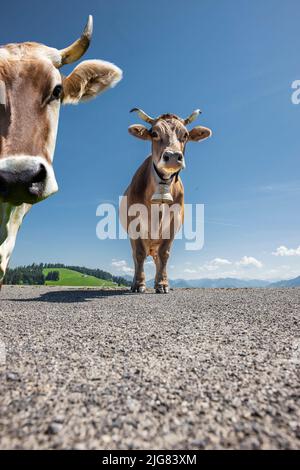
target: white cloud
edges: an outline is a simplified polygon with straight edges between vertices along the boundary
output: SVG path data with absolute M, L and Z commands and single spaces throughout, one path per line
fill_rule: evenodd
M 220 258 L 214 258 L 216 259 L 212 260 L 210 264 L 215 266 L 219 266 L 230 265 L 232 264 L 232 262 L 226 259 Z
M 134 270 L 129 266 L 128 266 L 126 261 L 124 260 L 117 260 L 113 259 L 111 265 L 117 269 L 117 271 L 126 274 L 130 274 L 134 273 Z
M 134 273 L 134 269 L 128 266 L 127 267 L 123 267 L 121 270 L 124 274 L 128 274 L 129 275 Z
M 300 256 L 300 245 L 298 248 L 294 249 L 290 249 L 285 246 L 281 246 L 277 248 L 275 252 L 271 253 L 275 256 Z
M 127 262 L 124 260 L 117 260 L 113 259 L 111 265 L 118 268 L 123 268 L 121 267 L 127 266 Z
M 193 278 L 193 279 L 206 277 L 211 278 L 233 277 L 244 278 L 251 273 L 251 268 L 255 268 L 260 269 L 260 277 L 264 275 L 264 271 L 261 269 L 264 267 L 263 263 L 254 257 L 250 256 L 243 256 L 239 261 L 235 261 L 225 258 L 219 258 L 217 257 L 201 265 L 196 266 L 189 262 L 185 262 L 185 266 L 183 272 L 186 276 L 186 278 Z M 178 276 L 182 275 L 182 271 Z M 258 274 L 254 275 L 258 277 Z
M 200 270 L 213 271 L 214 271 L 218 270 L 219 266 L 211 264 L 204 264 L 206 265 L 202 265 L 204 266 L 200 268 Z
M 144 265 L 147 266 L 154 266 L 154 262 L 152 258 L 151 260 L 145 261 Z
M 188 274 L 192 274 L 197 273 L 197 270 L 195 269 L 188 268 L 184 269 L 184 272 Z
M 263 266 L 262 262 L 253 257 L 244 256 L 241 260 L 236 263 L 239 267 L 240 266 L 246 267 L 253 266 L 257 268 L 262 268 Z
M 206 271 L 211 272 L 216 271 L 221 267 L 232 265 L 232 262 L 226 259 L 222 258 L 216 258 L 211 261 L 205 264 L 198 269 L 201 271 Z

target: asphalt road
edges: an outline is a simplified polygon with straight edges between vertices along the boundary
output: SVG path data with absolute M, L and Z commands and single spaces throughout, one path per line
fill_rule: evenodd
M 300 448 L 300 408 L 299 404 L 300 338 L 299 320 L 300 308 L 300 289 L 233 289 L 207 290 L 201 289 L 172 291 L 169 295 L 142 294 L 84 289 L 4 286 L 0 299 L 0 448 L 29 449 L 61 448 L 90 449 L 212 449 L 277 449 Z

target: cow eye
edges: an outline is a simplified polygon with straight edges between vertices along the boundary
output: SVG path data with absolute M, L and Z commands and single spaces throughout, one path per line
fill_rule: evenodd
M 188 133 L 185 133 L 180 139 L 181 142 L 186 142 L 188 138 Z
M 151 135 L 153 139 L 157 140 L 158 138 L 159 140 L 159 136 L 158 132 L 154 131 L 152 131 Z
M 62 85 L 57 85 L 53 90 L 51 98 L 51 102 L 52 100 L 56 100 L 60 99 L 62 92 L 63 88 Z

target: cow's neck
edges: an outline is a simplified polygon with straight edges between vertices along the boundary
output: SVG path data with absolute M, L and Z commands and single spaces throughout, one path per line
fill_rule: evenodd
M 8 263 L 14 247 L 16 239 L 17 234 L 22 222 L 24 217 L 31 207 L 31 205 L 25 203 L 19 206 L 14 206 L 8 203 L 0 203 L 0 283 L 2 281 L 6 271 Z
M 173 201 L 171 186 L 178 180 L 179 171 L 173 174 L 169 178 L 165 178 L 163 174 L 158 170 L 154 162 L 152 162 L 151 172 L 154 183 L 155 189 L 151 199 L 152 203 L 164 203 L 171 204 Z

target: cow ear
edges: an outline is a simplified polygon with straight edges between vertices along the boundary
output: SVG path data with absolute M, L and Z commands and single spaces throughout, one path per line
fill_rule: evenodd
M 208 128 L 201 126 L 196 126 L 196 127 L 192 129 L 189 133 L 189 140 L 192 141 L 198 141 L 206 139 L 212 135 L 212 131 Z
M 99 60 L 88 60 L 81 63 L 74 69 L 72 73 L 63 80 L 63 93 L 62 102 L 65 104 L 77 104 L 92 99 L 109 88 L 115 86 L 122 78 L 122 71 L 115 65 L 111 63 Z
M 133 124 L 135 125 L 130 126 L 128 130 L 131 135 L 133 135 L 133 136 L 143 140 L 151 140 L 151 135 L 149 131 L 145 126 L 137 124 Z

